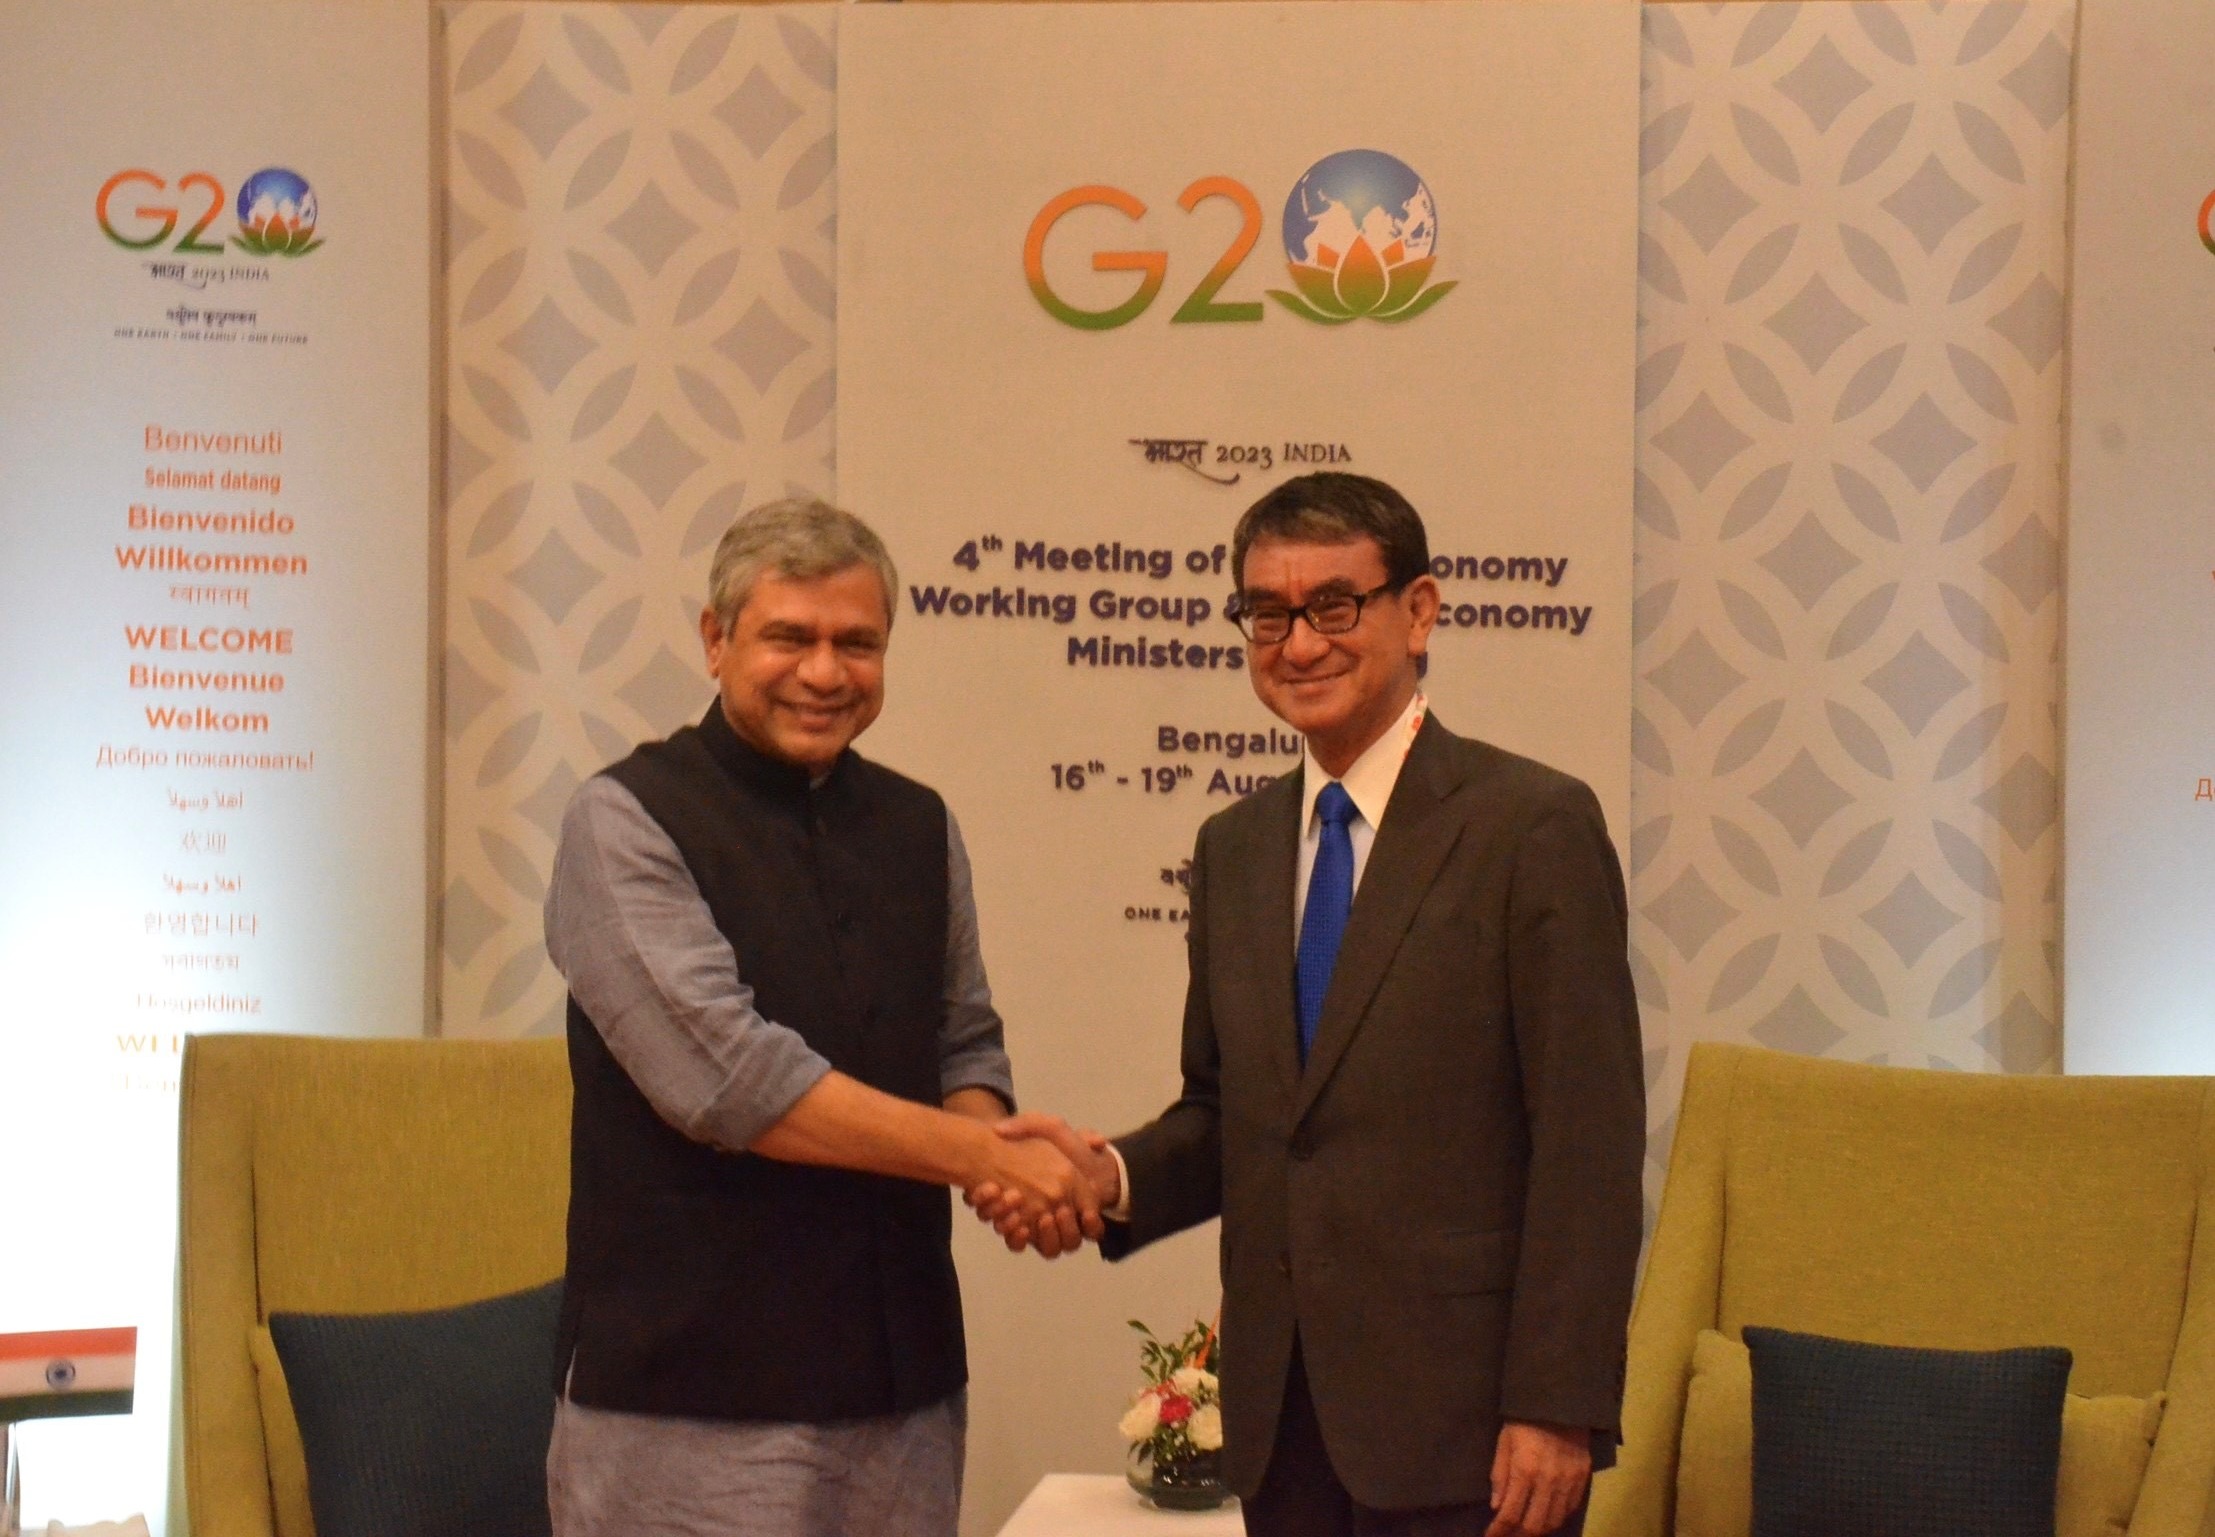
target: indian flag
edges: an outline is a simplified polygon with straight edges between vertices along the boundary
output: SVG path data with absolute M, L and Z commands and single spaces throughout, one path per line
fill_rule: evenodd
M 50 1417 L 131 1413 L 133 1405 L 136 1328 L 0 1334 L 0 1422 Z

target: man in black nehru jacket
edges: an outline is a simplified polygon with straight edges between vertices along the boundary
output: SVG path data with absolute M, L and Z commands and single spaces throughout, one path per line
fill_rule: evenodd
M 546 909 L 548 951 L 570 987 L 568 1034 L 575 1097 L 567 1271 L 548 1488 L 556 1537 L 836 1537 L 952 1537 L 963 1461 L 965 1351 L 946 1186 L 1015 1191 L 1048 1251 L 1076 1248 L 1100 1221 L 1090 1188 L 1050 1143 L 1007 1141 L 990 1128 L 1014 1108 L 1011 1073 L 982 964 L 968 864 L 958 829 L 938 795 L 850 750 L 879 713 L 897 577 L 881 540 L 856 517 L 814 501 L 783 501 L 747 513 L 718 544 L 700 633 L 720 697 L 697 725 L 645 746 L 581 786 L 567 811 Z

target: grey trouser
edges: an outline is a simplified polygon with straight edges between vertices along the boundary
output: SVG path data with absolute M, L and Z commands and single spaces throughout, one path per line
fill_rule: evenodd
M 954 1537 L 957 1528 L 966 1430 L 966 1393 L 908 1414 L 828 1424 L 714 1421 L 624 1413 L 559 1402 L 548 1462 L 553 1537 L 922 1537 Z

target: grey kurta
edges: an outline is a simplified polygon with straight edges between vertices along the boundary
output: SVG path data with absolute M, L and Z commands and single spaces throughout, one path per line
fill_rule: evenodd
M 666 1121 L 697 1140 L 736 1152 L 749 1146 L 831 1068 L 796 1032 L 763 1018 L 674 843 L 628 790 L 602 775 L 581 785 L 567 810 L 545 909 L 547 951 L 612 1054 Z M 817 1537 L 862 1530 L 889 1537 L 950 1537 L 958 1511 L 965 1411 L 958 1397 L 910 1414 L 830 1425 L 691 1420 L 558 1405 L 548 1476 L 556 1537 Z M 970 868 L 958 828 L 948 812 L 949 914 L 945 1014 L 940 1043 L 942 1093 L 981 1086 L 1013 1105 L 1012 1073 L 982 960 Z

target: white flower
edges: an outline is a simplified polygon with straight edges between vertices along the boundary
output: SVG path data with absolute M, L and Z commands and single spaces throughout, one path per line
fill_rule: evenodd
M 1135 1444 L 1145 1442 L 1151 1438 L 1159 1424 L 1160 1401 L 1151 1390 L 1140 1395 L 1119 1422 L 1118 1431 L 1125 1439 Z
M 1223 1444 L 1223 1430 L 1220 1408 L 1212 1404 L 1195 1409 L 1187 1426 L 1188 1434 L 1195 1448 L 1203 1452 L 1219 1450 Z
M 1216 1380 L 1212 1374 L 1201 1368 L 1187 1365 L 1178 1369 L 1172 1374 L 1171 1382 L 1178 1392 L 1189 1398 L 1199 1398 L 1216 1386 Z

